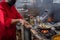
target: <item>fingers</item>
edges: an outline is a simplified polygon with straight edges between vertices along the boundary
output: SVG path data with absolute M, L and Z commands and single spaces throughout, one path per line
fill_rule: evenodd
M 31 25 L 25 24 L 23 25 L 27 28 L 31 28 Z
M 20 23 L 22 23 L 22 25 L 23 25 L 27 28 L 31 28 L 32 27 L 28 22 L 23 19 L 20 19 Z

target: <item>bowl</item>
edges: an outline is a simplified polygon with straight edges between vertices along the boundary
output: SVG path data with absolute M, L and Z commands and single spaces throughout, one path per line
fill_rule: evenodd
M 60 40 L 60 34 L 57 34 L 55 35 L 50 39 L 53 40 Z

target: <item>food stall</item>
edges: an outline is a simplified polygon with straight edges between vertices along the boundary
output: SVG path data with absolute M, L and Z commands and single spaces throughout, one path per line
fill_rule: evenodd
M 30 36 L 31 40 L 56 40 L 56 39 L 59 40 L 59 38 L 60 36 L 59 35 L 60 35 L 60 33 L 58 27 L 60 26 L 60 22 L 59 23 L 51 24 L 52 23 L 46 22 L 46 23 L 43 22 L 40 20 L 40 17 L 34 14 L 32 14 L 32 15 L 30 14 L 28 15 L 28 14 L 27 15 L 24 15 L 26 17 L 25 19 L 32 25 L 32 27 L 30 31 L 31 32 L 31 36 Z M 26 35 L 24 35 L 24 28 L 22 27 L 21 31 L 22 30 L 22 33 L 23 33 L 22 35 L 22 40 L 26 40 L 23 38 L 26 37 Z M 31 13 L 35 13 L 30 11 Z M 35 9 L 34 9 L 35 10 Z M 25 13 L 26 13 L 26 12 Z M 28 13 L 28 12 L 27 12 Z M 35 12 L 36 13 L 36 12 Z M 37 12 L 38 13 L 38 12 Z M 30 16 L 29 15 L 30 15 Z M 27 16 L 27 17 L 26 16 Z
M 48 9 L 49 12 L 51 13 L 51 10 L 50 9 L 53 9 L 52 7 L 52 4 L 53 4 L 54 10 L 56 12 L 57 8 L 59 9 L 59 7 L 57 7 L 57 4 L 54 3 L 54 4 L 52 3 L 54 1 L 50 0 L 50 2 L 47 0 L 44 1 L 44 0 L 42 1 L 42 0 L 40 1 L 40 3 L 38 1 L 36 2 L 37 4 L 34 4 L 33 7 L 28 6 L 27 9 L 22 8 L 22 10 L 19 9 L 16 9 L 19 10 L 19 11 L 24 17 L 26 21 L 28 21 L 31 24 L 32 28 L 30 29 L 31 34 L 29 39 L 26 39 L 26 38 L 29 38 L 24 34 L 24 30 L 25 28 L 22 27 L 22 26 L 20 26 L 21 27 L 21 34 L 20 34 L 22 38 L 22 40 L 60 40 L 60 29 L 59 28 L 60 28 L 60 22 L 56 23 L 53 22 L 52 23 L 46 21 L 45 23 L 43 21 L 40 20 L 40 16 L 42 13 L 46 12 L 45 9 Z M 29 3 L 29 2 L 22 2 L 26 4 L 26 3 Z M 17 37 L 17 40 L 18 40 L 18 37 Z M 41 4 L 39 5 L 39 4 Z M 36 5 L 38 5 L 36 6 Z M 37 6 L 39 6 L 37 7 Z M 30 38 L 32 38 L 30 39 Z M 26 5 L 25 5 L 26 6 Z M 55 6 L 55 7 L 54 7 Z M 56 7 L 57 7 L 57 8 Z M 50 20 L 50 19 L 49 19 Z M 18 31 L 17 31 L 18 32 Z M 21 34 L 22 34 L 22 35 Z M 19 35 L 18 35 L 19 36 Z M 20 37 L 19 37 L 20 38 Z M 21 40 L 21 39 L 20 39 Z

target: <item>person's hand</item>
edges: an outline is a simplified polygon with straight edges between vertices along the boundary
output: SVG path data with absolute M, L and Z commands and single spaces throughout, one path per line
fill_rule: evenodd
M 30 28 L 31 26 L 28 22 L 23 19 L 12 19 L 11 24 L 19 22 L 24 26 L 27 28 Z
M 27 28 L 32 28 L 32 26 L 26 21 L 25 20 L 24 26 Z
M 23 25 L 27 28 L 31 28 L 32 27 L 28 22 L 23 19 L 20 19 L 20 23 L 22 23 L 22 25 Z
M 24 25 L 25 21 L 26 20 L 21 19 L 19 20 L 22 25 Z

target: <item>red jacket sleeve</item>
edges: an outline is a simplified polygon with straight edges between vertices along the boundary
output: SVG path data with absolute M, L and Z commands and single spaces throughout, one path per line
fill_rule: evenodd
M 5 10 L 3 9 L 1 9 L 1 13 L 5 14 L 4 15 L 4 20 L 5 24 L 4 24 L 6 28 L 7 26 L 9 28 L 10 27 L 12 18 L 8 16 Z M 15 8 L 12 8 L 12 11 L 14 9 L 16 11 L 13 11 L 17 13 L 16 14 L 17 19 L 23 19 L 23 17 L 19 14 Z

